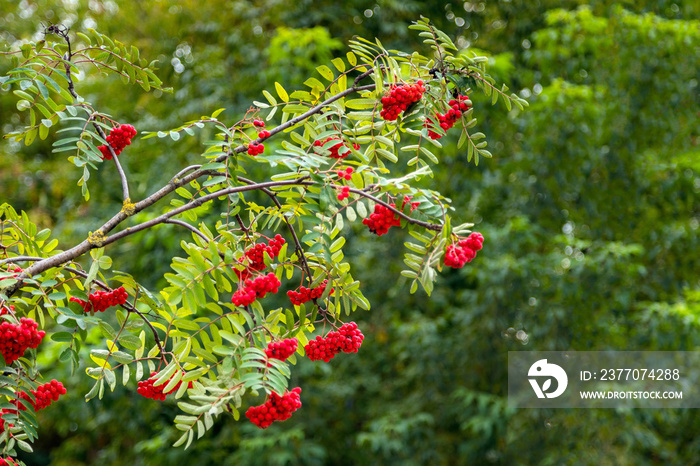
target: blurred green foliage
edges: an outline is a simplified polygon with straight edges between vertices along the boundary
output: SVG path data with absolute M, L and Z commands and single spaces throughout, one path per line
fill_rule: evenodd
M 506 406 L 508 350 L 697 350 L 700 309 L 700 239 L 700 167 L 698 145 L 698 70 L 700 66 L 700 10 L 695 2 L 521 1 L 468 2 L 372 1 L 215 1 L 73 2 L 0 0 L 0 47 L 38 34 L 40 21 L 69 22 L 74 32 L 92 26 L 161 60 L 160 79 L 176 89 L 173 95 L 146 94 L 91 73 L 80 87 L 102 110 L 147 132 L 167 128 L 220 107 L 229 108 L 222 117 L 234 118 L 277 79 L 297 87 L 309 69 L 336 53 L 352 35 L 378 36 L 385 45 L 418 43 L 405 26 L 420 14 L 430 17 L 462 47 L 473 46 L 491 53 L 501 79 L 533 103 L 527 113 L 506 112 L 485 102 L 475 102 L 495 157 L 473 168 L 446 138 L 442 167 L 434 180 L 486 237 L 485 248 L 470 266 L 444 274 L 432 297 L 407 294 L 407 282 L 399 277 L 402 234 L 377 240 L 360 228 L 349 230 L 348 254 L 374 308 L 357 319 L 367 338 L 359 354 L 326 364 L 299 362 L 292 383 L 303 387 L 303 408 L 290 420 L 261 432 L 249 423 L 225 419 L 189 450 L 171 449 L 177 433 L 169 426 L 176 408 L 139 397 L 133 386 L 86 405 L 81 399 L 89 384 L 86 376 L 69 377 L 58 363 L 46 368 L 46 376 L 65 379 L 70 395 L 39 415 L 43 428 L 33 456 L 24 458 L 28 464 L 252 464 L 700 464 L 700 418 L 694 410 L 509 410 Z M 101 201 L 85 208 L 74 182 L 80 177 L 60 154 L 50 154 L 50 139 L 27 148 L 4 140 L 0 148 L 0 199 L 29 211 L 34 221 L 51 228 L 68 244 L 81 237 L 99 220 L 119 209 L 119 186 L 106 170 L 92 196 Z M 156 288 L 186 233 L 164 226 L 109 249 L 116 266 Z M 173 145 L 153 139 L 138 143 L 142 152 L 125 162 L 137 199 L 169 177 L 172 169 L 193 160 L 194 139 Z M 2 134 L 22 124 L 12 95 L 0 94 Z

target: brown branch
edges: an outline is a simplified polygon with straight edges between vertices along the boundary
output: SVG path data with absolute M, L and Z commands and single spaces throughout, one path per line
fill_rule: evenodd
M 199 230 L 195 227 L 183 221 L 178 220 L 174 219 L 168 219 L 163 222 L 163 223 L 174 224 L 179 225 L 188 229 L 199 236 L 207 242 L 211 240 Z
M 236 192 L 287 185 L 300 184 L 302 179 L 289 182 L 272 182 L 225 189 L 200 198 L 177 209 L 150 221 L 125 230 L 109 237 L 104 236 L 128 217 L 125 212 L 121 211 L 115 215 L 94 232 L 90 237 L 71 248 L 54 256 L 36 262 L 18 277 L 20 281 L 5 291 L 11 295 L 21 286 L 21 280 L 41 273 L 51 268 L 73 260 L 93 249 L 105 245 L 154 225 L 161 223 L 173 216 L 196 207 L 211 199 Z M 177 189 L 202 176 L 210 174 L 212 170 L 202 170 L 200 165 L 191 165 L 182 170 L 164 186 L 141 201 L 133 205 L 132 215 L 146 209 Z M 324 107 L 350 94 L 376 88 L 374 84 L 357 87 L 356 85 L 327 99 L 304 113 L 271 130 L 270 135 L 277 134 L 322 111 Z M 409 221 L 419 225 L 428 225 L 432 229 L 441 227 L 412 219 L 401 212 L 391 208 L 388 204 L 374 198 L 379 203 L 392 210 Z M 233 150 L 234 153 L 241 153 L 247 149 L 247 145 L 240 145 Z M 77 94 L 72 89 L 72 79 L 68 69 L 67 78 L 73 95 L 77 98 Z M 213 160 L 217 162 L 223 162 L 230 155 L 222 155 Z M 352 190 L 366 197 L 371 197 L 362 191 Z
M 273 181 L 250 185 L 225 188 L 210 194 L 194 199 L 188 203 L 180 207 L 148 221 L 126 229 L 107 237 L 102 237 L 100 246 L 106 245 L 133 234 L 137 232 L 162 223 L 174 216 L 201 206 L 205 203 L 219 197 L 234 193 L 279 186 L 285 186 L 298 185 L 302 184 L 307 177 L 303 177 L 296 180 Z

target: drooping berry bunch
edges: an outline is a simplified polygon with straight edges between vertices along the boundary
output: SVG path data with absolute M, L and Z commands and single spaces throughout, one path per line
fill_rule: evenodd
M 263 130 L 258 133 L 258 137 L 261 139 L 265 139 L 270 137 L 270 132 L 266 130 Z
M 256 244 L 252 247 L 245 251 L 245 255 L 238 260 L 242 262 L 247 266 L 247 270 L 235 270 L 236 275 L 242 280 L 246 279 L 250 277 L 250 271 L 261 271 L 265 269 L 264 256 L 265 251 L 272 258 L 276 258 L 285 242 L 281 235 L 276 235 L 274 238 L 269 240 L 267 245 L 260 243 Z
M 38 325 L 33 319 L 22 317 L 19 325 L 5 321 L 0 324 L 0 351 L 8 365 L 23 356 L 27 348 L 37 348 L 45 335 L 45 331 L 37 331 Z
M 263 405 L 250 407 L 246 412 L 246 415 L 252 423 L 262 429 L 269 427 L 275 421 L 283 421 L 289 419 L 294 411 L 300 408 L 302 404 L 300 398 L 301 388 L 297 387 L 281 396 L 272 391 L 270 397 Z
M 350 150 L 344 151 L 341 155 L 340 150 L 343 148 L 350 148 L 342 140 L 339 136 L 332 136 L 323 140 L 318 140 L 314 141 L 313 146 L 318 147 L 324 147 L 326 143 L 337 140 L 337 143 L 329 147 L 324 148 L 330 152 L 328 156 L 332 158 L 339 159 L 344 159 L 350 154 Z M 361 145 L 354 143 L 353 148 L 358 151 Z
M 392 226 L 399 226 L 401 225 L 399 216 L 390 209 L 389 208 L 379 204 L 375 204 L 374 211 L 369 217 L 363 220 L 363 224 L 367 226 L 371 232 L 379 236 L 385 235 Z M 401 208 L 402 210 L 411 199 L 411 196 L 405 196 Z M 410 203 L 410 208 L 411 212 L 417 208 L 420 203 Z M 396 208 L 396 203 L 389 203 L 390 207 Z
M 445 131 L 446 131 L 453 127 L 458 118 L 471 107 L 471 102 L 467 96 L 458 95 L 456 100 L 454 99 L 450 100 L 448 104 L 451 107 L 444 115 L 438 112 L 436 114 L 440 127 Z M 429 136 L 433 139 L 440 139 L 442 135 L 432 130 L 435 124 L 436 123 L 430 118 L 426 121 L 425 126 L 428 130 Z
M 0 316 L 5 315 L 14 314 L 15 310 L 15 306 L 13 305 L 4 305 L 0 307 Z
M 363 224 L 367 226 L 371 232 L 379 236 L 385 235 L 392 226 L 401 226 L 400 217 L 387 207 L 379 204 L 375 204 L 374 211 L 369 217 L 363 220 Z M 390 206 L 395 208 L 396 207 L 395 203 L 391 203 Z
M 104 291 L 98 291 L 89 295 L 89 302 L 74 297 L 70 297 L 70 301 L 76 302 L 82 306 L 85 312 L 95 311 L 96 312 L 103 312 L 110 307 L 124 304 L 128 298 L 128 294 L 123 286 L 118 288 L 108 292 Z
M 17 463 L 10 457 L 6 457 L 8 458 L 0 458 L 0 466 L 17 466 Z
M 132 125 L 125 124 L 116 127 L 112 129 L 106 139 L 116 155 L 120 155 L 120 154 L 126 146 L 131 144 L 131 139 L 138 133 Z M 98 148 L 102 154 L 102 159 L 111 160 L 112 156 L 108 146 L 102 145 L 98 147 Z
M 484 239 L 483 235 L 477 232 L 473 232 L 466 238 L 459 240 L 457 244 L 447 246 L 444 261 L 444 265 L 455 268 L 461 268 L 467 263 L 472 261 L 476 256 L 477 251 L 481 250 Z
M 30 403 L 36 412 L 37 411 L 44 409 L 51 405 L 52 402 L 58 400 L 60 395 L 66 394 L 66 390 L 62 383 L 54 379 L 52 381 L 39 386 L 36 390 L 30 391 L 34 395 L 35 401 L 26 393 L 22 391 L 20 397 Z M 26 409 L 25 405 L 17 401 L 14 402 L 18 409 L 22 410 Z
M 389 121 L 393 121 L 413 103 L 419 101 L 422 97 L 425 90 L 422 79 L 411 85 L 391 85 L 388 95 L 381 98 L 382 108 L 380 114 L 383 119 Z
M 329 332 L 326 337 L 317 336 L 315 340 L 311 340 L 305 347 L 306 354 L 312 361 L 321 360 L 328 362 L 337 354 L 341 352 L 350 353 L 357 353 L 361 345 L 364 338 L 362 333 L 353 321 L 342 326 L 336 331 Z
M 290 339 L 285 339 L 281 341 L 271 342 L 265 350 L 267 357 L 271 359 L 272 358 L 284 361 L 296 351 L 298 346 L 298 342 L 296 338 L 292 338 Z
M 252 142 L 248 147 L 247 151 L 248 155 L 255 156 L 263 153 L 265 148 L 263 144 L 260 144 L 256 142 Z
M 265 125 L 264 121 L 260 120 L 254 120 L 253 123 L 254 126 L 257 127 L 265 127 Z
M 169 384 L 167 382 L 158 386 L 154 386 L 154 383 L 157 379 L 156 372 L 151 372 L 151 377 L 146 380 L 139 381 L 138 384 L 137 392 L 144 397 L 164 401 L 167 395 L 177 391 L 181 387 L 182 381 L 178 382 L 171 390 L 166 393 L 163 392 L 164 388 Z M 192 388 L 194 383 L 190 381 L 187 388 Z
M 242 287 L 233 294 L 232 301 L 236 306 L 245 306 L 249 305 L 258 298 L 262 298 L 268 293 L 277 293 L 281 283 L 274 273 L 271 272 L 266 275 L 256 277 L 254 280 L 246 279 Z
M 298 291 L 289 290 L 287 294 L 291 301 L 293 305 L 300 305 L 304 303 L 321 297 L 325 291 L 327 284 L 327 280 L 324 280 L 321 284 L 316 287 L 311 289 L 301 286 Z M 330 294 L 334 294 L 334 289 L 331 289 Z

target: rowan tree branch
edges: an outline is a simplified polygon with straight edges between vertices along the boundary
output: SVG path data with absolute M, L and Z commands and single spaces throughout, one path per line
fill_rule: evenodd
M 207 236 L 195 227 L 183 221 L 174 219 L 168 219 L 163 222 L 163 223 L 174 224 L 179 225 L 188 229 L 199 236 L 207 242 L 211 241 L 210 240 Z
M 225 188 L 220 190 L 192 200 L 188 203 L 178 208 L 172 210 L 160 216 L 145 222 L 118 232 L 113 235 L 102 238 L 100 247 L 106 245 L 133 234 L 164 222 L 174 216 L 201 206 L 205 203 L 220 197 L 239 192 L 243 192 L 272 187 L 283 186 L 301 185 L 307 177 L 303 177 L 296 180 L 273 181 L 255 184 Z
M 179 188 L 202 176 L 219 172 L 201 169 L 202 165 L 191 165 L 183 169 L 164 186 L 141 201 L 135 203 L 127 214 L 123 209 L 106 222 L 86 239 L 68 250 L 51 257 L 36 262 L 28 268 L 18 277 L 20 281 L 6 290 L 11 296 L 21 285 L 21 280 L 41 273 L 47 270 L 80 257 L 92 249 L 104 246 L 132 234 L 163 222 L 178 214 L 197 207 L 208 201 L 224 195 L 251 190 L 290 185 L 314 185 L 314 182 L 303 181 L 306 177 L 290 181 L 271 182 L 227 188 L 196 199 L 187 204 L 147 222 L 126 229 L 111 236 L 104 236 L 131 215 L 143 211 Z M 287 129 L 321 111 L 330 104 L 350 94 L 376 88 L 374 83 L 357 87 L 357 80 L 353 86 L 327 99 L 300 115 L 270 130 L 270 137 Z M 442 226 L 413 219 L 388 204 L 361 190 L 350 188 L 352 192 L 368 198 L 384 206 L 409 222 L 438 232 Z M 241 145 L 233 149 L 232 153 L 240 153 L 247 150 L 247 145 Z M 225 154 L 214 159 L 215 162 L 223 162 L 229 155 Z M 68 70 L 67 79 L 72 85 L 72 79 Z M 72 93 L 77 99 L 77 95 L 73 89 Z M 263 141 L 259 138 L 254 141 Z M 366 76 L 372 74 L 365 72 Z

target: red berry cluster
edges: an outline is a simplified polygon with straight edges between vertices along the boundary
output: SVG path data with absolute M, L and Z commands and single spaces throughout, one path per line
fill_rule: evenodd
M 151 372 L 151 377 L 147 380 L 138 382 L 137 392 L 144 397 L 164 401 L 166 396 L 176 391 L 180 388 L 182 381 L 178 382 L 173 389 L 166 393 L 162 390 L 167 386 L 168 382 L 158 386 L 153 385 L 157 379 L 155 376 L 157 372 Z M 187 388 L 192 388 L 194 383 L 190 381 Z
M 138 133 L 133 126 L 127 124 L 118 126 L 112 129 L 106 139 L 116 155 L 119 155 L 126 146 L 131 144 L 131 139 Z M 108 160 L 113 158 L 108 146 L 102 145 L 98 147 L 98 148 L 102 154 L 102 158 Z
M 124 304 L 128 298 L 128 294 L 123 286 L 109 292 L 103 291 L 98 291 L 89 295 L 89 302 L 74 297 L 70 297 L 70 301 L 79 303 L 83 308 L 85 312 L 89 312 L 93 310 L 96 312 L 104 312 L 107 308 L 118 305 Z
M 12 458 L 8 457 L 6 458 L 0 458 L 0 466 L 17 466 L 17 464 Z
M 420 100 L 425 90 L 422 80 L 418 80 L 416 84 L 412 85 L 391 85 L 389 94 L 381 98 L 382 108 L 380 114 L 383 119 L 389 121 L 393 121 L 397 119 L 400 113 L 404 112 L 411 104 Z
M 337 170 L 338 175 L 340 179 L 351 180 L 352 174 L 355 170 L 351 167 L 347 167 L 343 170 L 344 169 Z
M 39 386 L 36 390 L 31 391 L 35 398 L 35 402 L 25 391 L 20 394 L 21 398 L 28 401 L 33 407 L 36 412 L 50 406 L 53 401 L 57 401 L 60 395 L 66 394 L 66 390 L 62 383 L 54 379 L 52 381 Z M 21 410 L 26 410 L 25 405 L 15 400 L 16 407 Z
M 337 159 L 343 159 L 347 157 L 350 153 L 350 151 L 345 151 L 342 155 L 338 152 L 344 147 L 349 147 L 342 140 L 339 136 L 332 136 L 322 141 L 318 140 L 314 141 L 313 146 L 318 147 L 323 147 L 327 142 L 331 141 L 338 140 L 339 142 L 330 147 L 326 147 L 326 150 L 330 151 L 330 157 Z M 360 146 L 359 144 L 353 144 L 353 148 L 356 150 L 359 150 Z
M 476 256 L 477 251 L 481 250 L 484 239 L 483 234 L 476 232 L 472 232 L 467 239 L 462 239 L 455 245 L 448 245 L 446 251 L 444 261 L 445 265 L 454 268 L 462 268 L 467 263 L 472 261 Z
M 257 134 L 260 139 L 265 139 L 270 137 L 270 132 L 266 130 L 263 130 Z
M 248 147 L 247 151 L 248 155 L 255 156 L 263 153 L 264 151 L 264 145 L 256 142 L 252 142 Z
M 247 269 L 242 271 L 236 269 L 235 272 L 239 279 L 243 280 L 250 277 L 250 270 L 257 271 L 261 271 L 265 269 L 264 254 L 266 251 L 271 258 L 276 258 L 285 242 L 281 235 L 276 235 L 274 238 L 269 240 L 267 245 L 260 243 L 256 244 L 251 248 L 245 251 L 245 255 L 238 260 L 244 263 L 247 259 Z
M 350 353 L 357 353 L 364 339 L 363 335 L 354 322 L 343 324 L 338 331 L 332 331 L 324 338 L 319 335 L 315 340 L 311 340 L 305 347 L 305 352 L 312 361 L 321 360 L 328 362 L 337 354 L 341 352 Z
M 45 331 L 37 331 L 38 325 L 32 318 L 20 318 L 20 325 L 14 324 L 4 320 L 0 325 L 0 351 L 8 365 L 23 356 L 27 348 L 37 348 L 45 335 Z
M 467 96 L 459 95 L 456 100 L 450 100 L 449 102 L 450 110 L 443 115 L 438 112 L 436 115 L 438 119 L 440 127 L 445 131 L 452 128 L 457 119 L 461 116 L 462 112 L 467 111 L 471 106 L 471 102 Z M 433 139 L 440 139 L 442 135 L 430 129 L 435 123 L 432 119 L 428 119 L 424 126 L 428 129 L 429 136 Z
M 363 224 L 368 226 L 369 230 L 376 235 L 381 236 L 387 233 L 392 226 L 400 226 L 400 218 L 395 213 L 385 206 L 379 204 L 375 204 L 374 211 L 369 217 L 363 220 Z M 391 203 L 390 206 L 396 208 L 395 203 Z
M 12 273 L 12 275 L 8 277 L 1 277 L 0 280 L 3 280 L 7 278 L 15 278 L 19 276 L 20 274 L 24 272 L 25 271 L 21 268 L 17 266 L 12 266 L 10 267 L 9 267 L 7 272 Z
M 271 342 L 265 350 L 265 352 L 268 358 L 272 358 L 284 361 L 296 351 L 298 346 L 298 342 L 296 338 L 292 338 L 276 342 Z
M 301 387 L 296 387 L 290 392 L 285 393 L 282 397 L 271 391 L 270 397 L 263 405 L 251 407 L 246 411 L 246 415 L 252 423 L 262 429 L 269 427 L 275 421 L 283 421 L 289 419 L 294 411 L 300 408 L 302 404 L 300 400 Z
M 254 126 L 257 127 L 264 127 L 265 125 L 265 123 L 263 121 L 259 120 L 254 120 L 253 123 Z
M 340 191 L 337 196 L 338 200 L 341 201 L 349 197 L 350 189 L 350 187 L 346 186 L 344 186 Z
M 246 306 L 250 304 L 258 298 L 262 298 L 268 293 L 277 293 L 281 283 L 274 273 L 271 272 L 266 275 L 257 277 L 254 280 L 246 279 L 243 286 L 233 294 L 232 301 L 236 306 Z
M 10 314 L 14 315 L 15 310 L 15 306 L 13 305 L 6 305 L 8 306 L 4 306 L 0 307 L 0 316 L 5 315 L 10 315 Z
M 288 291 L 287 294 L 291 301 L 295 305 L 300 305 L 304 303 L 321 297 L 325 291 L 327 280 L 324 280 L 320 285 L 316 287 L 311 289 L 301 286 L 298 291 Z M 331 289 L 330 294 L 333 294 L 334 290 L 335 289 Z
M 363 224 L 368 226 L 371 232 L 379 236 L 385 235 L 392 226 L 400 226 L 400 217 L 388 208 L 379 204 L 375 204 L 374 211 L 370 216 L 371 217 L 363 219 Z M 412 196 L 405 196 L 402 205 L 402 210 L 410 200 Z M 418 203 L 411 203 L 411 213 L 420 204 Z M 396 208 L 396 204 L 392 202 L 389 206 Z

